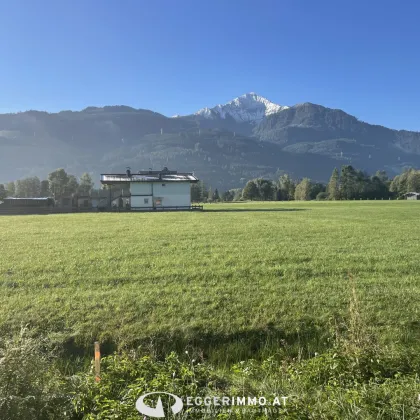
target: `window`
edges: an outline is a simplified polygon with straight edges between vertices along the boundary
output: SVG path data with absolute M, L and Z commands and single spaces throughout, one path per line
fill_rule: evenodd
M 144 198 L 144 204 L 148 204 L 149 203 L 149 199 L 148 198 Z
M 84 200 L 84 205 L 83 203 L 84 207 L 88 207 L 89 205 L 89 201 L 88 200 Z

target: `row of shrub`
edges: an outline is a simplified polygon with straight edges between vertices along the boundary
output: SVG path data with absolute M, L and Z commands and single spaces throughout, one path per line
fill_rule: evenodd
M 320 354 L 313 354 L 306 358 L 286 356 L 281 352 L 263 360 L 243 360 L 221 369 L 203 360 L 200 352 L 173 353 L 158 359 L 139 350 L 113 354 L 102 359 L 100 383 L 95 381 L 93 365 L 73 375 L 66 374 L 46 341 L 30 338 L 27 330 L 14 339 L 2 342 L 0 364 L 0 418 L 5 419 L 139 419 L 139 414 L 135 407 L 136 400 L 146 392 L 164 391 L 183 397 L 221 397 L 225 396 L 266 397 L 266 406 L 235 406 L 217 407 L 218 411 L 205 412 L 206 407 L 186 407 L 176 418 L 201 419 L 264 419 L 268 418 L 305 419 L 387 419 L 418 418 L 420 410 L 420 382 L 417 373 L 420 368 L 420 355 L 407 349 L 392 350 L 379 346 L 372 335 L 357 322 L 345 332 L 336 333 L 331 336 L 331 348 Z M 274 407 L 269 405 L 276 397 L 283 403 Z

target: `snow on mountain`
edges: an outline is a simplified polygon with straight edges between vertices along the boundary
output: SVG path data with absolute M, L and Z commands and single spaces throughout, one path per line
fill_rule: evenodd
M 224 119 L 230 117 L 239 122 L 247 122 L 256 124 L 263 120 L 267 116 L 279 112 L 290 107 L 276 104 L 263 97 L 253 92 L 241 96 L 223 105 L 218 105 L 212 108 L 203 108 L 194 114 L 209 119 L 220 118 Z

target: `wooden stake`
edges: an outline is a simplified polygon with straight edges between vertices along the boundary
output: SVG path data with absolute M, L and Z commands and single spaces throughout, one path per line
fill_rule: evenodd
M 94 348 L 95 366 L 95 381 L 98 382 L 100 381 L 100 346 L 99 342 L 95 342 L 94 344 Z

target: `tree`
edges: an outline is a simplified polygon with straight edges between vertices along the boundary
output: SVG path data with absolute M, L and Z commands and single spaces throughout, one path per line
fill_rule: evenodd
M 80 179 L 78 192 L 83 195 L 90 195 L 94 185 L 94 183 L 91 176 L 87 173 L 83 173 Z
M 0 200 L 2 200 L 7 197 L 7 191 L 4 185 L 5 184 L 0 184 Z
M 389 188 L 390 192 L 395 194 L 397 197 L 401 195 L 400 190 L 400 180 L 401 176 L 399 175 L 398 175 L 394 177 L 391 183 Z
M 194 202 L 205 202 L 210 197 L 211 199 L 211 196 L 206 186 L 203 181 L 199 181 L 198 183 L 191 184 L 191 200 Z
M 398 185 L 399 191 L 399 195 L 402 195 L 408 192 L 408 181 L 410 169 L 406 169 L 408 170 L 404 170 L 399 176 Z
M 9 197 L 15 197 L 16 188 L 15 186 L 15 182 L 10 182 L 6 184 L 6 189 L 8 198 Z
M 257 186 L 254 180 L 249 180 L 251 181 L 248 181 L 243 190 L 242 197 L 245 199 L 253 200 L 261 198 L 259 196 L 259 191 Z
M 65 187 L 65 194 L 67 195 L 71 195 L 76 193 L 79 189 L 79 184 L 76 177 L 73 175 L 68 175 L 68 181 Z
M 357 175 L 355 169 L 350 165 L 343 165 L 341 169 L 340 186 L 340 198 L 343 199 L 348 200 L 356 198 L 357 192 Z
M 37 177 L 31 177 L 30 179 L 29 177 L 27 181 L 28 183 L 29 197 L 40 197 L 41 189 L 41 182 L 39 178 Z
M 236 189 L 231 189 L 225 194 L 229 193 L 229 195 L 230 199 L 226 201 L 239 201 L 243 199 L 242 194 L 243 196 L 243 189 L 239 188 L 234 188 Z
M 191 184 L 191 201 L 194 202 L 200 202 L 202 201 L 201 190 L 199 183 L 195 183 Z
M 41 181 L 40 196 L 43 197 L 49 197 L 51 194 L 49 187 L 49 183 L 48 180 L 43 180 Z
M 282 177 L 281 175 L 277 184 L 277 199 L 281 201 L 289 201 L 294 199 L 295 188 L 295 184 L 293 180 L 290 178 L 288 174 L 283 174 Z
M 375 174 L 375 175 L 381 182 L 386 183 L 388 181 L 388 177 L 386 171 L 382 170 L 378 170 Z
M 368 180 L 369 182 L 368 187 L 369 191 L 368 196 L 369 199 L 376 199 L 389 198 L 390 194 L 387 183 L 389 182 L 385 181 L 383 177 L 379 177 L 376 175 L 372 177 Z
M 353 190 L 352 199 L 369 199 L 372 194 L 372 187 L 370 179 L 368 174 L 360 170 L 354 170 L 354 186 Z
M 316 199 L 317 197 L 320 193 L 324 193 L 326 188 L 325 184 L 321 183 L 317 182 L 319 183 L 311 183 L 311 187 L 310 198 L 312 200 Z
M 26 187 L 25 182 L 24 184 L 23 180 L 17 180 L 15 183 L 15 197 L 19 198 L 23 198 L 27 196 Z
M 272 200 L 274 195 L 274 186 L 272 182 L 272 181 L 260 178 L 254 181 L 257 186 L 260 198 L 263 200 Z
M 405 192 L 420 192 L 420 171 L 412 170 L 410 170 L 408 175 L 407 184 L 407 191 Z
M 16 181 L 15 188 L 15 196 L 19 198 L 31 198 L 40 196 L 41 187 L 41 183 L 38 177 L 29 177 Z
M 328 196 L 329 200 L 338 200 L 339 198 L 339 173 L 337 168 L 334 168 L 331 177 L 327 186 L 327 188 Z
M 294 198 L 296 199 L 294 200 L 306 201 L 310 200 L 311 188 L 311 184 L 310 179 L 306 178 L 305 178 L 297 185 L 296 185 Z
M 191 200 L 194 202 L 202 202 L 207 200 L 209 196 L 209 192 L 206 186 L 203 181 L 199 181 L 198 183 L 191 184 Z
M 209 194 L 209 190 L 206 184 L 202 181 L 199 182 L 201 194 L 201 200 L 199 201 L 204 201 L 204 199 L 207 199 Z
M 220 198 L 219 193 L 217 187 L 214 192 L 212 197 L 213 201 L 218 201 Z
M 389 190 L 394 193 L 397 197 L 401 197 L 403 195 L 408 192 L 420 192 L 420 171 L 417 171 L 411 168 L 405 170 L 399 175 L 395 176 L 390 185 Z
M 236 188 L 236 189 L 229 190 L 233 192 L 233 200 L 231 201 L 240 201 L 242 199 L 243 191 L 241 188 Z
M 54 171 L 48 175 L 49 188 L 53 196 L 56 200 L 64 196 L 65 194 L 67 185 L 69 181 L 69 177 L 64 169 L 61 168 Z
M 222 193 L 222 200 L 226 202 L 232 201 L 234 197 L 234 193 L 233 190 L 229 190 Z

